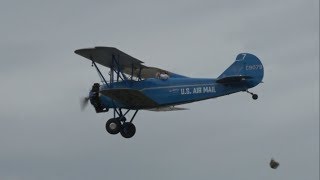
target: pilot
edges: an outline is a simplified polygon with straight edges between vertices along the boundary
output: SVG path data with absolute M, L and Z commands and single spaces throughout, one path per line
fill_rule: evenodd
M 167 80 L 169 77 L 169 75 L 165 72 L 157 72 L 156 74 L 156 78 L 163 80 Z

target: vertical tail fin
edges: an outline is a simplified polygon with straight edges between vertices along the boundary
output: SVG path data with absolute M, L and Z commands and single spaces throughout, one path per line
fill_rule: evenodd
M 235 83 L 245 83 L 248 88 L 254 87 L 255 86 L 262 82 L 262 81 L 264 74 L 264 70 L 263 66 L 261 62 L 255 55 L 247 53 L 240 53 L 236 58 L 235 62 L 228 67 L 217 79 L 216 82 L 221 83 L 228 83 L 226 84 Z

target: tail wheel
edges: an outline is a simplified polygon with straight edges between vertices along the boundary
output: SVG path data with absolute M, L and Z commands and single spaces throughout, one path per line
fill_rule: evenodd
M 109 119 L 106 124 L 106 129 L 108 133 L 112 134 L 116 134 L 120 132 L 121 128 L 121 122 L 118 120 L 120 119 L 114 118 L 110 119 Z
M 256 94 L 252 94 L 252 99 L 257 100 L 258 99 L 258 95 Z
M 130 138 L 134 136 L 136 131 L 135 125 L 133 123 L 129 122 L 125 122 L 122 126 L 122 128 L 120 132 L 123 137 L 126 138 Z

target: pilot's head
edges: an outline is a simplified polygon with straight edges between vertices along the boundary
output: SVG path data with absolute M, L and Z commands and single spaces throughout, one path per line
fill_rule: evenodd
M 98 92 L 100 87 L 100 84 L 98 83 L 94 83 L 92 87 L 92 91 L 94 92 Z

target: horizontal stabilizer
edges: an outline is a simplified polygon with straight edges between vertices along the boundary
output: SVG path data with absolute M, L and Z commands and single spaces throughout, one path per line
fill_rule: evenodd
M 187 108 L 178 107 L 170 106 L 166 106 L 164 107 L 160 107 L 149 109 L 146 110 L 159 112 L 168 111 L 173 111 L 186 110 L 190 110 Z
M 154 101 L 145 95 L 140 91 L 131 89 L 107 89 L 109 90 L 104 90 L 100 91 L 100 93 L 111 98 L 112 99 L 123 104 L 124 105 L 133 109 L 138 109 L 153 108 L 157 106 L 158 104 Z
M 237 75 L 239 76 L 227 76 L 222 78 L 218 78 L 216 81 L 217 83 L 226 84 L 238 83 L 244 81 L 245 81 L 252 78 L 253 77 L 247 76 Z

